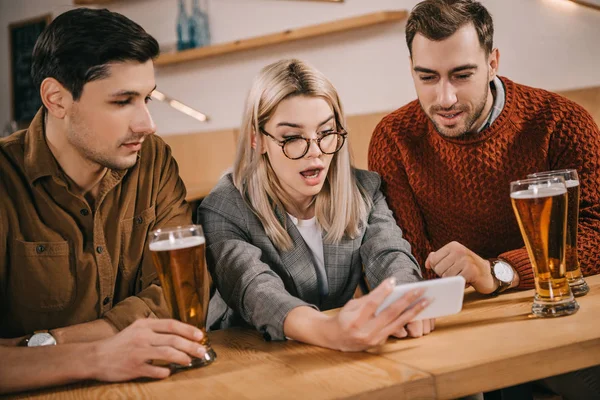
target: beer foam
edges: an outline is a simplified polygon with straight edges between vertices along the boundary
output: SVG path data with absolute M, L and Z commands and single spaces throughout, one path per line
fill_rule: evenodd
M 518 199 L 529 199 L 547 197 L 555 196 L 565 194 L 567 191 L 565 187 L 561 185 L 542 186 L 534 185 L 530 185 L 528 189 L 515 192 L 511 193 L 511 198 Z
M 150 251 L 170 251 L 182 249 L 191 247 L 198 246 L 205 243 L 205 238 L 201 236 L 192 236 L 183 238 L 178 238 L 171 240 L 163 240 L 151 243 L 150 243 L 149 247 Z
M 571 179 L 566 181 L 565 180 L 565 184 L 567 188 L 571 188 L 574 187 L 579 186 L 579 182 L 580 181 Z

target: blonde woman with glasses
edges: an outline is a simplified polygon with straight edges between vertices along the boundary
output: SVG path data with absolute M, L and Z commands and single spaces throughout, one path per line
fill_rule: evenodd
M 250 324 L 262 332 L 266 340 L 292 339 L 342 351 L 360 351 L 380 344 L 390 337 L 422 336 L 433 330 L 433 320 L 410 322 L 428 303 L 425 299 L 412 308 L 407 307 L 422 293 L 410 293 L 376 316 L 374 312 L 396 284 L 421 280 L 420 270 L 380 191 L 380 177 L 375 173 L 352 168 L 343 111 L 335 88 L 319 71 L 298 60 L 283 60 L 266 66 L 256 78 L 248 95 L 233 172 L 225 176 L 199 207 L 199 216 L 207 241 L 207 260 L 218 291 L 212 300 L 209 310 L 209 327 L 216 329 L 241 324 Z M 366 296 L 353 300 L 353 295 L 362 278 L 364 268 L 365 279 L 374 290 Z M 325 315 L 319 311 L 340 307 L 340 313 Z

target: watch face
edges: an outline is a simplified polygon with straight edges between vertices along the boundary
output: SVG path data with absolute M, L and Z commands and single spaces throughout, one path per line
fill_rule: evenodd
M 500 261 L 494 264 L 494 274 L 497 279 L 505 283 L 511 283 L 514 277 L 514 272 L 512 268 L 509 264 Z
M 56 345 L 56 341 L 53 336 L 49 333 L 36 333 L 29 339 L 28 343 L 28 347 L 34 347 L 41 346 Z

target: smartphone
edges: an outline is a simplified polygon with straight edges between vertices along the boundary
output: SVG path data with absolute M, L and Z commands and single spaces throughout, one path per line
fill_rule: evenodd
M 462 276 L 449 277 L 397 285 L 392 292 L 380 305 L 376 311 L 375 315 L 377 315 L 403 296 L 406 293 L 415 289 L 425 288 L 425 291 L 421 297 L 413 302 L 408 308 L 412 307 L 425 298 L 429 299 L 431 302 L 424 310 L 415 317 L 412 321 L 435 318 L 455 314 L 461 311 L 463 300 L 466 281 Z

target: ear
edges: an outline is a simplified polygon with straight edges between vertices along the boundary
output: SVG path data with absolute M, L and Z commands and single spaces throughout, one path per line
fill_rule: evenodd
M 499 50 L 495 47 L 490 54 L 488 58 L 489 72 L 489 80 L 490 82 L 496 77 L 499 66 L 499 62 L 500 56 Z
M 262 135 L 258 136 L 255 130 L 253 130 L 251 137 L 251 145 L 252 149 L 257 150 L 257 146 L 258 140 L 262 140 L 264 139 Z M 266 152 L 266 147 L 264 144 L 264 142 L 261 142 L 262 146 L 261 147 L 261 153 L 259 154 L 265 154 Z
M 51 115 L 59 119 L 63 119 L 67 114 L 68 109 L 70 108 L 73 102 L 73 98 L 70 92 L 59 82 L 53 78 L 47 78 L 43 80 L 40 89 L 40 94 L 43 104 Z
M 256 150 L 257 146 L 257 136 L 255 131 L 253 131 L 251 135 L 251 145 L 252 149 Z

